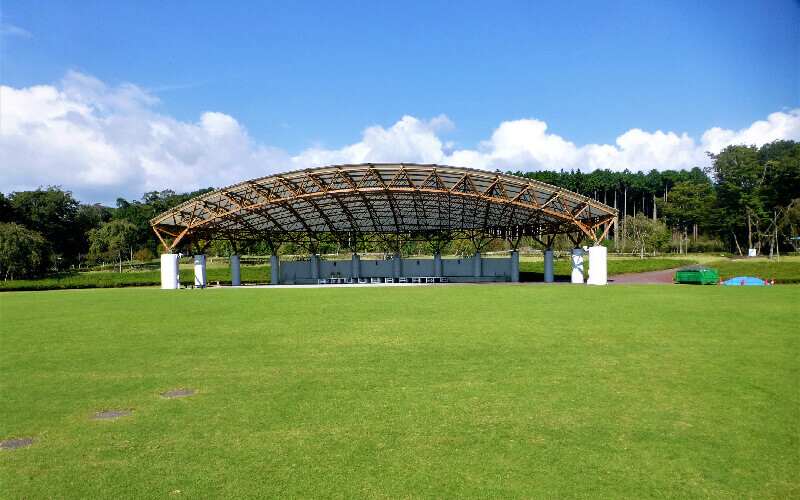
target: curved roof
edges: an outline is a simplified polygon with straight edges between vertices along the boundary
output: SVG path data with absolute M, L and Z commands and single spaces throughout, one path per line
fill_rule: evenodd
M 604 238 L 617 214 L 617 210 L 582 195 L 540 182 L 510 175 L 479 170 L 435 165 L 405 164 L 360 164 L 331 166 L 283 173 L 247 181 L 198 196 L 154 218 L 150 222 L 165 247 L 172 249 L 182 242 L 217 239 L 248 241 L 269 238 L 276 240 L 296 240 L 298 235 L 373 233 L 389 234 L 475 231 L 494 236 L 511 237 L 530 236 L 537 238 L 568 233 L 577 241 L 586 237 L 598 242 Z

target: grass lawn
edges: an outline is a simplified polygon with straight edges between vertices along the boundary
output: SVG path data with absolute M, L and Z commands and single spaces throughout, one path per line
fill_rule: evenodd
M 33 447 L 0 451 L 0 489 L 5 497 L 164 497 L 180 493 L 199 498 L 278 496 L 337 497 L 675 497 L 800 497 L 800 287 L 557 286 L 485 286 L 323 289 L 232 289 L 165 291 L 154 289 L 80 290 L 0 293 L 0 439 L 34 436 Z M 95 411 L 133 408 L 132 415 L 109 421 L 90 420 Z M 198 389 L 197 395 L 164 400 L 158 394 L 175 389 Z

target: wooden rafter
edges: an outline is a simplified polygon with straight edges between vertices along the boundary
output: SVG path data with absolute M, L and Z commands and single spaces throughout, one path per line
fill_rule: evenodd
M 330 167 L 280 174 L 250 181 L 202 195 L 154 218 L 151 223 L 160 241 L 167 247 L 167 235 L 173 237 L 169 249 L 175 248 L 184 238 L 213 238 L 217 234 L 227 239 L 240 237 L 252 240 L 262 231 L 275 231 L 287 239 L 289 232 L 299 230 L 310 236 L 321 231 L 367 233 L 444 230 L 449 231 L 475 230 L 517 239 L 520 235 L 573 234 L 599 241 L 606 238 L 610 225 L 617 216 L 616 210 L 577 194 L 538 182 L 498 173 L 432 165 L 394 164 L 367 164 Z M 604 229 L 599 239 L 594 231 L 601 225 Z

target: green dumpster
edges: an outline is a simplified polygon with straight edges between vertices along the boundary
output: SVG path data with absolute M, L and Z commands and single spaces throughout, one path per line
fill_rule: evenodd
M 704 266 L 696 265 L 690 265 L 677 270 L 675 274 L 675 281 L 680 284 L 684 283 L 695 284 L 715 284 L 719 281 L 718 271 Z

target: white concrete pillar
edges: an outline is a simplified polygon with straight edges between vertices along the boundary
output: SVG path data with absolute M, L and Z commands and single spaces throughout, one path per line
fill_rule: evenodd
M 549 283 L 554 282 L 554 252 L 551 250 L 544 250 L 544 282 Z
M 473 275 L 476 281 L 481 277 L 482 273 L 482 260 L 480 252 L 475 252 L 473 260 Z
M 161 275 L 162 289 L 179 289 L 179 285 L 178 254 L 161 254 Z
M 280 284 L 280 264 L 278 255 L 272 254 L 270 257 L 270 264 L 271 276 L 270 285 L 276 285 Z
M 195 279 L 194 283 L 195 287 L 203 288 L 207 285 L 206 262 L 206 255 L 194 255 L 194 263 Z
M 402 274 L 402 259 L 400 254 L 396 253 L 393 257 L 393 277 L 398 280 Z
M 511 282 L 516 283 L 520 281 L 519 272 L 519 251 L 510 251 L 510 258 Z
M 607 248 L 603 246 L 597 245 L 589 248 L 589 276 L 586 284 L 595 285 L 607 285 Z
M 316 254 L 312 254 L 310 259 L 311 275 L 311 279 L 315 281 L 319 279 L 319 258 Z
M 441 254 L 439 253 L 435 253 L 433 259 L 434 257 L 434 277 L 442 277 L 442 265 Z
M 572 264 L 571 279 L 572 284 L 584 284 L 584 276 L 583 272 L 584 266 L 584 252 L 582 248 L 571 249 L 571 260 Z
M 232 282 L 232 286 L 240 286 L 241 284 L 240 259 L 238 255 L 230 255 L 230 263 Z
M 357 254 L 353 254 L 351 268 L 352 266 L 352 279 L 358 279 L 361 277 L 361 273 L 360 256 Z

